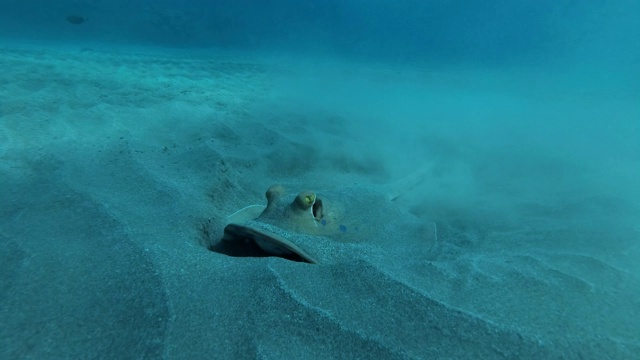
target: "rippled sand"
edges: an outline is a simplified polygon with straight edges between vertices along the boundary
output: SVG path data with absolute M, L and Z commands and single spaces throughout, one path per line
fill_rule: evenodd
M 274 57 L 256 58 L 247 54 L 134 52 L 37 48 L 7 49 L 0 51 L 0 264 L 0 345 L 0 358 L 86 358 L 97 354 L 106 358 L 209 358 L 559 358 L 630 359 L 640 353 L 640 289 L 637 202 L 610 191 L 595 192 L 603 179 L 582 163 L 533 153 L 515 134 L 507 148 L 498 125 L 454 125 L 459 114 L 476 114 L 478 121 L 527 114 L 522 88 L 488 98 L 466 75 L 426 72 L 422 69 L 403 69 L 312 61 L 305 70 L 305 59 L 282 61 Z M 245 206 L 264 203 L 264 191 L 275 182 L 293 189 L 330 189 L 356 185 L 376 192 L 417 170 L 427 175 L 391 205 L 420 220 L 437 222 L 438 239 L 425 253 L 396 246 L 364 246 L 348 250 L 347 262 L 313 265 L 272 257 L 235 257 L 208 250 L 220 237 L 226 216 Z M 407 97 L 435 97 L 433 118 L 425 117 L 419 126 L 396 133 L 373 129 L 381 116 L 389 130 L 407 114 Z M 622 158 L 608 168 L 622 184 L 638 172 L 626 173 L 630 163 Z M 362 221 L 386 221 L 384 207 L 377 209 L 351 209 L 356 215 L 375 214 Z M 353 81 L 373 84 L 381 98 L 364 98 Z M 568 109 L 585 99 L 556 98 L 554 112 L 569 101 Z M 546 133 L 542 124 L 527 131 Z M 562 138 L 557 132 L 548 132 L 548 138 Z M 339 73 L 335 78 L 325 79 L 332 70 Z

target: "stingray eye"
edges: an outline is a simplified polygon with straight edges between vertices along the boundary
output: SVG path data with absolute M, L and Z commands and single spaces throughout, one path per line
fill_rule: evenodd
M 317 195 L 313 194 L 305 197 L 305 201 L 308 206 L 311 206 L 315 201 L 316 196 Z
M 292 204 L 297 209 L 305 211 L 309 210 L 313 205 L 316 202 L 317 198 L 315 193 L 311 191 L 304 191 L 300 193 L 295 199 Z

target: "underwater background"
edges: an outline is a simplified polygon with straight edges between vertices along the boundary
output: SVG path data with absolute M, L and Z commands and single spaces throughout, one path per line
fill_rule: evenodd
M 416 60 L 447 64 L 460 63 L 500 66 L 517 64 L 551 66 L 558 62 L 592 63 L 607 67 L 617 64 L 631 65 L 637 58 L 638 47 L 633 40 L 638 32 L 634 19 L 639 5 L 633 1 L 604 2 L 543 0 L 514 2 L 502 0 L 485 2 L 451 1 L 310 1 L 304 2 L 280 0 L 276 1 L 148 1 L 15 1 L 4 0 L 2 4 L 2 35 L 8 38 L 31 40 L 47 40 L 62 43 L 78 42 L 183 48 L 216 47 L 257 51 L 286 51 L 307 52 L 324 55 L 347 55 L 378 60 L 405 61 Z M 70 15 L 77 15 L 86 20 L 80 29 L 63 20 Z
M 188 0 L 0 0 L 0 359 L 56 358 L 409 359 L 445 358 L 494 359 L 638 359 L 640 351 L 640 125 L 640 1 L 315 0 Z M 283 184 L 287 198 L 310 188 L 321 209 L 308 231 L 290 219 L 258 217 L 266 204 L 265 192 L 272 184 Z M 240 230 L 266 221 L 275 231 L 252 238 Z M 273 247 L 276 233 L 294 244 L 285 256 Z

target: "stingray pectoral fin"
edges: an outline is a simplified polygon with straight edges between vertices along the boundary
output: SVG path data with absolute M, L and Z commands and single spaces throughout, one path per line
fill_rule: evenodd
M 230 215 L 226 219 L 226 224 L 233 223 L 242 223 L 248 221 L 253 220 L 259 217 L 265 209 L 267 207 L 263 205 L 250 205 L 243 208 Z
M 229 240 L 234 238 L 241 239 L 251 239 L 266 252 L 272 255 L 281 256 L 293 253 L 300 257 L 303 261 L 313 264 L 318 264 L 317 260 L 306 252 L 288 240 L 281 236 L 265 230 L 252 227 L 251 226 L 235 224 L 227 224 L 225 228 L 225 236 Z

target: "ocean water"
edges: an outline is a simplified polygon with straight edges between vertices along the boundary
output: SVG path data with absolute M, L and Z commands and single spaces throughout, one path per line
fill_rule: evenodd
M 491 358 L 640 359 L 640 43 L 640 1 L 555 1 L 273 0 L 191 0 L 0 0 L 0 335 L 0 359 L 115 358 L 248 358 L 271 359 Z M 300 263 L 245 238 L 221 243 L 228 218 L 244 209 L 263 210 L 265 190 L 275 183 L 294 193 L 312 188 L 326 207 L 322 226 L 333 222 L 350 240 L 298 228 L 279 230 L 304 244 L 319 264 Z

